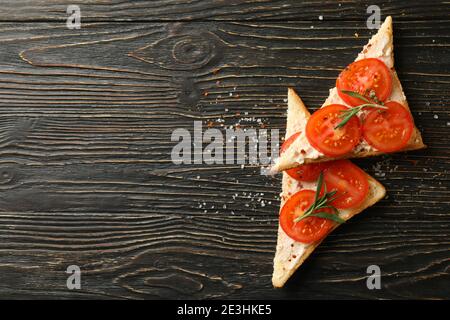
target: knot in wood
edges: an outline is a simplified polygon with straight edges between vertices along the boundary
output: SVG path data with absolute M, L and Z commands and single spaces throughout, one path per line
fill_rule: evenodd
M 188 35 L 179 37 L 173 47 L 172 53 L 174 60 L 178 63 L 182 65 L 186 65 L 187 68 L 199 68 L 207 64 L 212 58 L 215 54 L 215 48 L 214 43 L 210 41 L 205 37 Z
M 10 169 L 4 168 L 0 168 L 0 184 L 5 184 L 10 183 L 13 179 L 13 174 Z

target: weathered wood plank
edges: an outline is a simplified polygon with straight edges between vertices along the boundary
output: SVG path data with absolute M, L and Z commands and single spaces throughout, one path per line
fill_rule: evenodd
M 357 161 L 388 188 L 389 197 L 331 235 L 284 290 L 272 290 L 270 282 L 277 224 L 279 179 L 261 176 L 257 167 L 233 165 L 199 166 L 174 166 L 170 160 L 170 135 L 175 126 L 191 129 L 195 119 L 220 129 L 224 126 L 260 127 L 256 119 L 261 119 L 267 128 L 284 129 L 286 87 L 294 86 L 309 106 L 316 107 L 323 100 L 340 69 L 350 62 L 370 35 L 363 22 L 277 22 L 99 23 L 85 24 L 81 30 L 67 30 L 62 23 L 0 24 L 0 239 L 0 295 L 4 297 L 145 298 L 309 298 L 313 297 L 370 298 L 448 298 L 450 221 L 449 170 L 449 61 L 448 20 L 395 22 L 396 62 L 417 123 L 429 148 L 422 151 Z M 383 291 L 368 291 L 365 285 L 366 266 L 379 263 L 383 272 Z M 65 268 L 71 264 L 79 264 L 83 271 L 83 290 L 67 291 Z
M 68 16 L 66 12 L 68 5 L 76 4 L 80 6 L 83 21 L 141 21 L 156 21 L 231 20 L 235 21 L 250 20 L 256 21 L 267 20 L 304 20 L 317 21 L 321 15 L 324 20 L 365 20 L 367 16 L 366 11 L 367 7 L 374 4 L 371 0 L 355 1 L 313 0 L 304 1 L 290 0 L 194 0 L 187 1 L 167 0 L 119 1 L 121 0 L 99 1 L 80 0 L 75 3 L 63 0 L 48 1 L 44 0 L 3 0 L 0 10 L 0 21 L 65 21 Z M 425 2 L 418 0 L 383 0 L 376 3 L 381 9 L 382 15 L 394 15 L 403 20 L 448 18 L 449 6 L 448 2 L 440 0 L 430 0 Z
M 448 219 L 436 219 L 432 222 L 415 218 L 387 221 L 376 216 L 376 210 L 370 209 L 363 217 L 359 217 L 330 236 L 285 290 L 270 290 L 271 259 L 275 242 L 274 226 L 276 222 L 274 217 L 251 221 L 244 216 L 234 217 L 206 215 L 188 219 L 180 215 L 148 214 L 121 216 L 106 214 L 81 214 L 53 213 L 28 215 L 2 214 L 0 218 L 2 241 L 0 252 L 10 253 L 0 255 L 2 294 L 10 294 L 17 290 L 14 285 L 33 295 L 41 294 L 44 290 L 55 295 L 69 295 L 65 287 L 65 269 L 68 264 L 77 264 L 83 269 L 83 291 L 73 292 L 73 296 L 146 298 L 209 298 L 213 297 L 232 298 L 247 298 L 255 295 L 268 298 L 283 297 L 293 298 L 330 297 L 381 297 L 388 298 L 445 297 L 448 274 Z M 383 291 L 369 291 L 365 286 L 366 266 L 377 263 L 383 270 Z M 416 291 L 425 288 L 425 293 Z M 185 285 L 179 286 L 181 280 Z

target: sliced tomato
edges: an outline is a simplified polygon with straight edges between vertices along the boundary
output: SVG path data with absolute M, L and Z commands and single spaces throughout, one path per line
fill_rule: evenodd
M 341 116 L 343 111 L 348 110 L 346 106 L 338 104 L 332 104 L 322 108 L 313 113 L 306 126 L 306 135 L 308 140 L 313 147 L 328 156 L 335 157 L 344 155 L 350 152 L 360 141 L 361 136 L 360 121 L 357 116 L 352 117 L 343 127 L 336 129 L 335 128 L 342 120 Z
M 298 167 L 286 170 L 286 173 L 294 179 L 298 180 L 299 181 L 309 182 L 313 182 L 317 180 L 320 174 L 327 166 L 325 163 L 314 163 L 312 164 L 306 164 L 298 166 Z
M 281 210 L 280 217 L 280 226 L 289 237 L 296 241 L 304 243 L 311 243 L 316 242 L 324 238 L 331 230 L 335 224 L 332 220 L 318 217 L 308 217 L 295 223 L 295 219 L 303 214 L 314 202 L 315 192 L 311 190 L 301 190 L 288 199 Z M 321 212 L 333 213 L 332 209 L 323 209 L 319 211 Z
M 371 100 L 371 91 L 379 101 L 385 101 L 391 95 L 392 87 L 392 78 L 391 73 L 387 66 L 380 60 L 373 58 L 367 58 L 352 63 L 342 71 L 337 79 L 336 84 L 339 96 L 348 104 L 352 106 L 357 106 L 367 102 L 343 93 L 341 90 L 355 91 Z
M 368 144 L 380 151 L 385 152 L 394 152 L 403 149 L 408 143 L 414 129 L 413 118 L 407 109 L 398 102 L 391 101 L 384 104 L 389 109 L 374 109 L 367 114 L 364 120 L 362 129 L 364 138 Z
M 295 133 L 285 140 L 280 149 L 280 153 L 284 153 L 288 148 L 297 138 L 301 133 L 302 132 L 297 132 Z
M 342 209 L 356 207 L 362 203 L 367 196 L 369 189 L 368 179 L 365 173 L 358 167 L 348 160 L 339 160 L 337 161 L 333 161 L 324 172 L 324 181 L 328 192 L 335 190 L 337 191 L 333 198 L 337 198 L 330 203 L 335 207 Z
M 285 171 L 288 175 L 295 179 L 299 181 L 312 182 L 317 180 L 320 174 L 327 166 L 323 163 L 318 163 L 316 164 L 305 164 Z M 283 153 L 295 140 L 300 134 L 300 131 L 288 137 L 283 144 L 280 149 L 280 153 Z

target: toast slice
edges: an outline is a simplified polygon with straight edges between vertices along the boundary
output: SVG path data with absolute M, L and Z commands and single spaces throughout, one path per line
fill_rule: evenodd
M 299 164 L 308 163 L 321 162 L 345 158 L 356 158 L 374 156 L 384 154 L 370 146 L 363 140 L 355 147 L 353 151 L 339 158 L 333 158 L 325 156 L 310 145 L 305 134 L 301 134 L 291 145 L 278 159 L 271 169 L 272 173 L 278 172 L 298 166 Z M 376 34 L 370 40 L 355 60 L 356 61 L 367 58 L 376 58 L 383 61 L 391 71 L 392 79 L 392 92 L 388 100 L 396 101 L 402 104 L 410 112 L 409 107 L 400 82 L 394 67 L 393 44 L 393 37 L 392 18 L 388 16 Z M 426 147 L 422 140 L 419 130 L 414 125 L 414 130 L 408 143 L 402 151 L 406 151 L 420 149 Z M 329 96 L 321 107 L 332 104 L 339 104 L 348 105 L 339 97 L 336 86 L 330 90 Z
M 274 262 L 274 268 L 272 282 L 274 287 L 282 287 L 289 278 L 295 271 L 315 249 L 321 243 L 306 244 L 298 242 L 292 239 L 279 226 L 278 231 L 278 237 Z M 287 119 L 286 138 L 299 131 L 303 130 L 310 114 L 300 98 L 293 89 L 288 89 L 288 104 Z M 371 176 L 367 175 L 369 183 L 369 192 L 364 202 L 357 208 L 339 210 L 341 219 L 347 220 L 359 213 L 366 208 L 373 205 L 385 196 L 385 188 Z M 300 190 L 308 187 L 293 179 L 283 171 L 282 183 L 281 204 L 280 208 L 284 205 L 285 201 L 293 194 Z

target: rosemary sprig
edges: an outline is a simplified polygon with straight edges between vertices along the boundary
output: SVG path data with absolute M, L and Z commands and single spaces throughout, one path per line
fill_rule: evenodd
M 384 102 L 379 102 L 374 93 L 372 91 L 371 97 L 379 103 L 374 103 L 362 95 L 357 92 L 345 90 L 341 90 L 341 92 L 350 96 L 353 97 L 360 99 L 366 102 L 365 104 L 360 105 L 356 107 L 350 108 L 347 110 L 343 111 L 340 117 L 342 120 L 340 123 L 335 126 L 335 129 L 338 129 L 344 126 L 351 118 L 359 113 L 363 108 L 367 107 L 374 108 L 387 109 L 386 105 L 385 107 L 383 103 Z
M 332 220 L 338 223 L 342 223 L 346 220 L 341 219 L 338 214 L 339 214 L 338 210 L 330 204 L 336 197 L 332 198 L 334 197 L 337 191 L 327 192 L 326 185 L 324 185 L 324 195 L 320 196 L 321 191 L 323 183 L 323 173 L 321 172 L 318 179 L 316 192 L 313 204 L 306 210 L 302 216 L 297 217 L 294 221 L 296 223 L 308 217 L 317 217 Z M 321 209 L 326 209 L 324 208 L 328 208 L 333 210 L 335 214 L 324 212 L 314 212 Z

